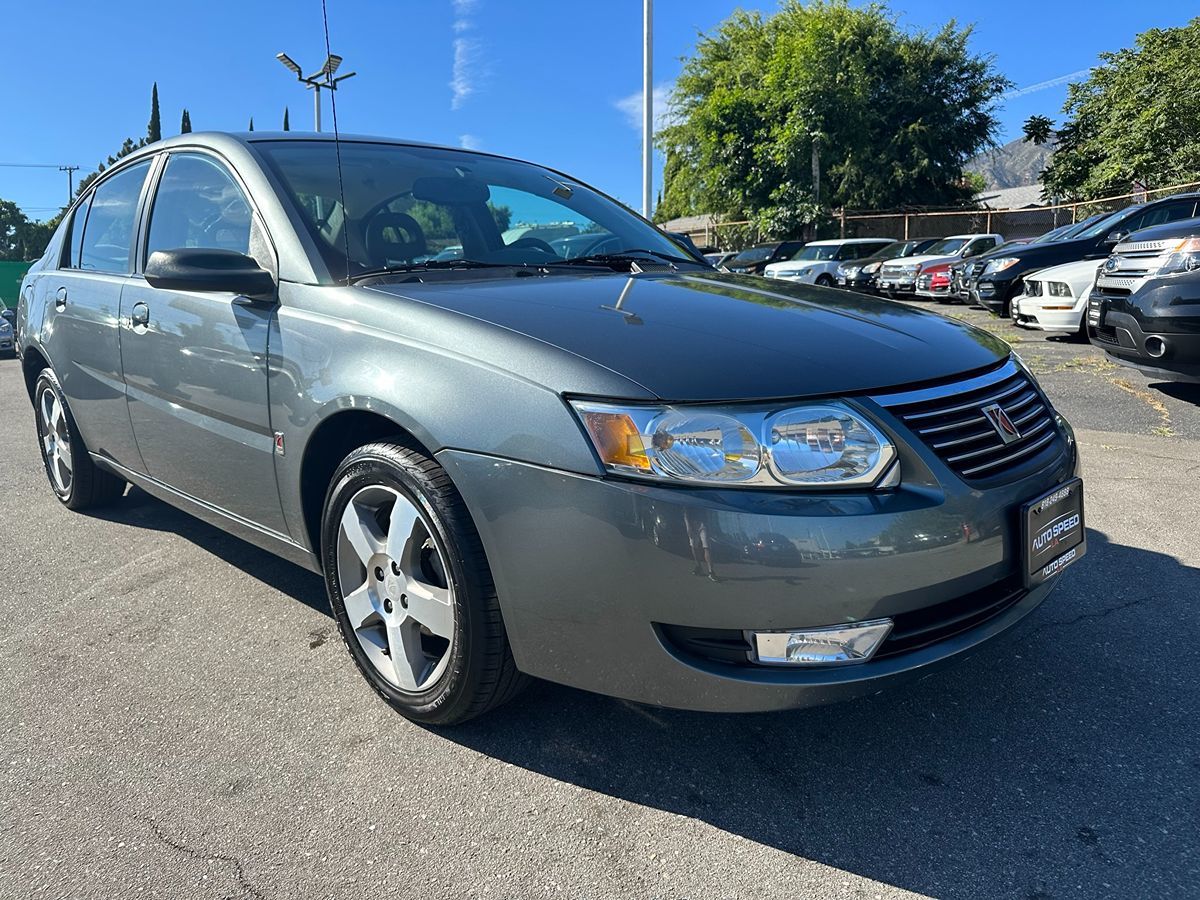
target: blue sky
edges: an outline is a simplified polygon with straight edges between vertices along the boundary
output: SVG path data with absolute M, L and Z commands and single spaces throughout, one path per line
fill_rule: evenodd
M 338 94 L 340 130 L 473 146 L 543 162 L 567 171 L 635 206 L 640 202 L 640 137 L 628 110 L 641 85 L 641 1 L 630 0 L 327 0 L 333 49 L 345 57 L 343 71 L 360 71 Z M 182 106 L 188 106 L 195 129 L 243 130 L 252 115 L 259 130 L 278 127 L 287 104 L 294 130 L 312 128 L 312 98 L 273 57 L 282 49 L 310 70 L 324 59 L 320 0 L 206 0 L 202 4 L 136 0 L 115 4 L 59 0 L 51 4 L 4 0 L 6 90 L 0 111 L 0 163 L 80 164 L 86 173 L 127 137 L 145 134 L 151 82 L 159 82 L 164 135 L 177 133 Z M 1188 14 L 1178 2 L 1026 2 L 950 5 L 929 0 L 900 0 L 891 6 L 911 27 L 936 29 L 954 9 L 975 26 L 974 50 L 995 55 L 998 69 L 1023 89 L 1088 69 L 1101 51 L 1127 46 L 1139 30 L 1185 24 Z M 655 82 L 668 88 L 701 31 L 711 30 L 737 6 L 730 0 L 656 0 Z M 34 219 L 51 216 L 66 195 L 65 175 L 54 169 L 0 168 L 0 198 L 14 200 Z M 1012 97 L 1000 112 L 1005 138 L 1018 136 L 1021 122 L 1034 112 L 1056 116 L 1066 95 L 1065 85 L 1058 84 Z M 773 10 L 775 3 L 749 2 L 744 7 Z

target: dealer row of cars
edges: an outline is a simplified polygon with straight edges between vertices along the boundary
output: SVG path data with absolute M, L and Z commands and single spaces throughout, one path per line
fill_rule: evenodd
M 904 298 L 978 304 L 1022 327 L 1057 332 L 1073 332 L 1104 349 L 1114 360 L 1140 369 L 1154 379 L 1200 381 L 1200 192 L 1169 196 L 1058 227 L 1034 239 L 1006 241 L 1002 235 L 974 233 L 922 239 L 859 238 L 762 244 L 714 263 L 732 272 L 760 274 L 770 278 Z

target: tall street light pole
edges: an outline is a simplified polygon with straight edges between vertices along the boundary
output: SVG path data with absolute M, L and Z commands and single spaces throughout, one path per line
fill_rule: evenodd
M 653 124 L 654 120 L 653 101 L 652 56 L 652 38 L 653 0 L 643 0 L 643 132 L 642 149 L 643 183 L 642 212 L 644 217 L 649 218 L 652 210 L 653 143 Z
M 321 129 L 321 92 L 322 88 L 332 91 L 337 89 L 340 82 L 354 76 L 356 71 L 335 77 L 336 72 L 343 60 L 341 56 L 334 54 L 328 55 L 323 67 L 317 72 L 305 77 L 301 67 L 285 53 L 281 52 L 275 56 L 289 71 L 296 75 L 298 81 L 314 91 L 314 130 L 319 133 Z

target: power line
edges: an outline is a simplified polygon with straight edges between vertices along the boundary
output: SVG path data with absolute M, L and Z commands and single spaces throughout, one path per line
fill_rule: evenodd
M 60 169 L 64 168 L 58 164 L 51 164 L 7 163 L 0 163 L 0 167 L 41 168 L 56 169 Z M 76 166 L 73 168 L 77 169 L 80 167 Z

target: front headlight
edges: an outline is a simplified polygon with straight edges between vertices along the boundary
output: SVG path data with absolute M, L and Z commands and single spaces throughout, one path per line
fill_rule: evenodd
M 628 406 L 586 401 L 571 402 L 606 470 L 615 474 L 673 482 L 754 487 L 874 485 L 893 463 L 896 448 L 862 413 L 838 401 L 798 405 L 781 409 L 764 407 Z
M 1156 274 L 1161 275 L 1181 274 L 1195 271 L 1200 268 L 1200 238 L 1194 237 L 1179 242 L 1172 250 Z
M 1069 285 L 1061 282 L 1051 281 L 1047 283 L 1047 288 L 1049 296 L 1071 298 L 1073 295 Z
M 864 266 L 861 271 L 865 274 L 875 274 L 880 268 L 883 263 L 877 262 Z
M 998 273 L 1008 269 L 1020 262 L 1019 258 L 1011 257 L 1004 257 L 990 260 L 986 263 L 982 274 L 985 275 Z

